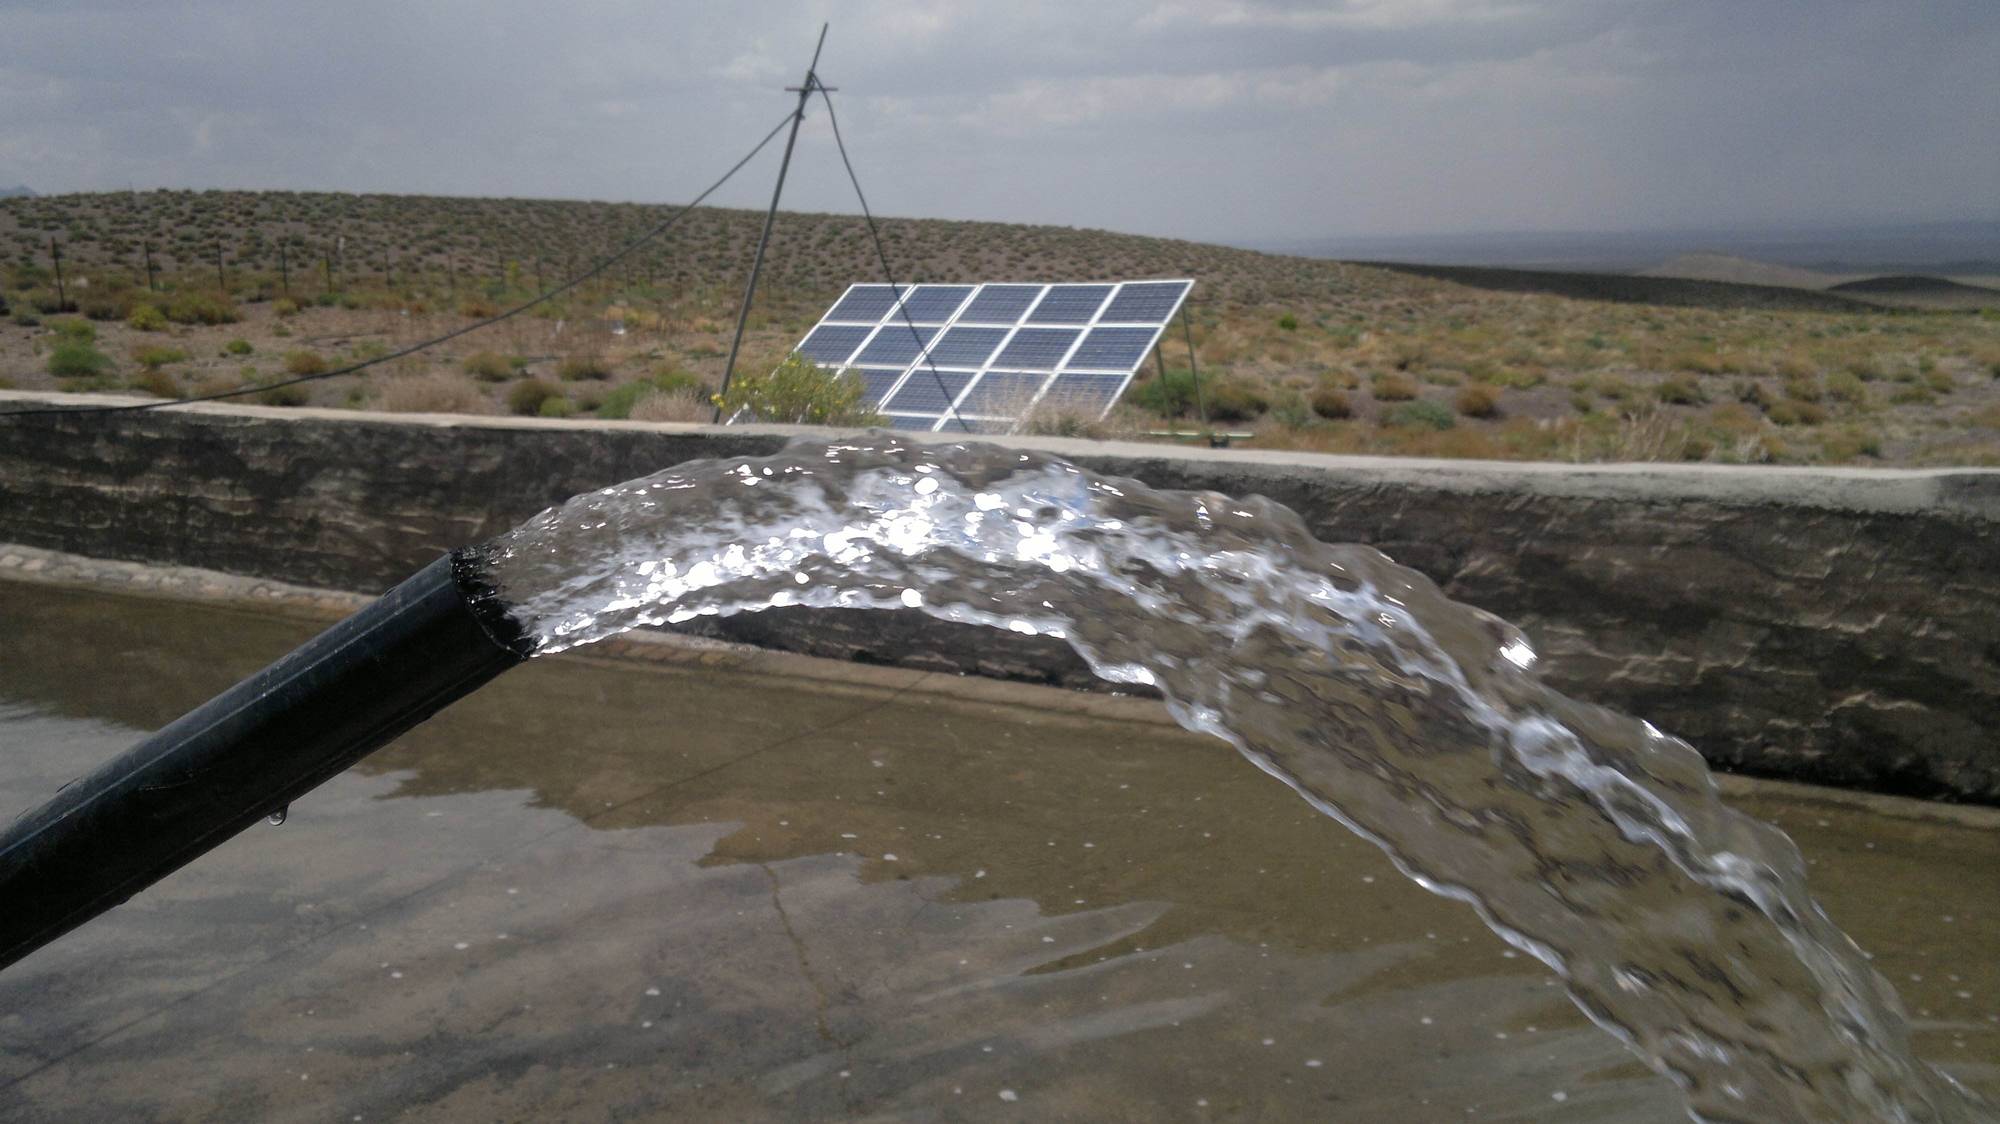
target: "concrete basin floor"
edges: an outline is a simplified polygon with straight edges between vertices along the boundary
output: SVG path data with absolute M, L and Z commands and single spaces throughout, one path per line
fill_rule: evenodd
M 998 701 L 940 693 L 938 676 L 887 669 L 843 683 L 696 666 L 564 657 L 521 667 L 293 806 L 284 826 L 258 826 L 127 904 L 0 974 L 0 1120 L 115 1120 L 1401 1120 L 1673 1121 L 1684 1119 L 1673 1091 L 1577 1014 L 1541 967 L 1489 935 L 1469 911 L 1407 884 L 1380 854 L 1212 741 L 1173 728 L 1038 707 L 1034 688 Z M 1906 997 L 1923 1055 L 1993 1097 L 2000 1077 L 2000 815 L 1755 785 L 1736 803 L 1792 832 L 1812 862 L 1820 899 Z M 8 817 L 309 636 L 320 623 L 240 609 L 0 583 L 0 816 Z

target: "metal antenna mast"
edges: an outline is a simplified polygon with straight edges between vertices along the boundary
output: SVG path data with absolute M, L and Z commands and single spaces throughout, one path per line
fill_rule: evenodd
M 778 207 L 797 135 L 809 97 L 820 88 L 816 74 L 816 65 L 823 47 L 829 24 L 823 23 L 814 55 L 801 86 L 786 88 L 799 95 L 771 202 L 757 247 L 726 364 L 718 399 L 726 397 L 732 376 Z M 718 400 L 712 421 L 721 422 L 722 406 Z

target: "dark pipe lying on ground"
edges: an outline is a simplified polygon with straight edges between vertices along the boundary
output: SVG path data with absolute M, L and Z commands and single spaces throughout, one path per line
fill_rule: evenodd
M 263 670 L 187 714 L 15 821 L 0 837 L 0 969 L 126 899 L 287 804 L 526 657 L 525 639 L 488 588 L 478 553 L 464 549 L 439 559 L 380 598 Z

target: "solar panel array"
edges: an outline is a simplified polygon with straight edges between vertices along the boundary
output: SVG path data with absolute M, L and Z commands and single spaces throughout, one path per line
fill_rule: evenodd
M 1078 284 L 915 285 L 859 284 L 851 286 L 795 349 L 821 366 L 861 380 L 865 402 L 898 429 L 958 431 L 960 418 L 975 432 L 1009 432 L 1034 409 L 1051 406 L 1098 420 L 1110 410 L 1189 293 L 1191 280 L 1157 280 Z

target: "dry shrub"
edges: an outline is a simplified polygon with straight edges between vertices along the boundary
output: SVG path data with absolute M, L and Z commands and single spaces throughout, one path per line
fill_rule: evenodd
M 1348 394 L 1343 390 L 1331 385 L 1322 385 L 1313 392 L 1310 399 L 1310 407 L 1313 413 L 1322 418 L 1331 419 L 1344 419 L 1353 416 L 1353 406 Z
M 1419 393 L 1419 388 L 1415 380 L 1403 374 L 1388 374 L 1377 377 L 1373 385 L 1373 394 L 1376 399 L 1382 401 L 1408 401 L 1416 398 Z
M 492 400 L 478 384 L 464 375 L 445 371 L 434 372 L 387 381 L 377 390 L 373 407 L 392 412 L 425 412 L 486 414 L 494 412 Z
M 528 378 L 514 384 L 507 393 L 506 399 L 509 412 L 523 416 L 537 416 L 545 402 L 563 396 L 560 389 L 540 378 Z
M 284 370 L 291 375 L 298 376 L 324 374 L 330 367 L 328 361 L 318 353 L 310 350 L 301 349 L 288 352 L 284 358 Z
M 1825 408 L 1816 403 L 1787 398 L 1776 403 L 1768 410 L 1768 416 L 1773 423 L 1781 426 L 1806 425 L 1816 425 L 1825 422 L 1828 416 Z
M 184 392 L 173 375 L 157 368 L 148 366 L 133 378 L 131 384 L 134 388 L 156 397 L 176 399 L 183 397 Z
M 1785 396 L 1800 402 L 1818 403 L 1824 395 L 1824 390 L 1817 381 L 1809 378 L 1796 378 L 1786 383 L 1784 390 Z
M 1690 426 L 1668 414 L 1657 413 L 1622 421 L 1616 430 L 1606 436 L 1589 457 L 1579 456 L 1574 459 L 1619 462 L 1655 462 L 1701 459 L 1689 456 L 1694 435 Z
M 694 389 L 683 388 L 676 390 L 662 390 L 644 395 L 635 401 L 628 416 L 633 420 L 657 422 L 695 423 L 711 421 L 715 407 Z
M 1497 388 L 1482 384 L 1471 384 L 1460 390 L 1455 399 L 1455 405 L 1458 412 L 1468 417 L 1490 419 L 1498 416 L 1500 412 L 1499 404 L 1500 392 Z
M 507 380 L 514 372 L 514 367 L 507 357 L 489 350 L 482 350 L 466 357 L 462 362 L 462 367 L 467 374 L 486 382 L 497 382 Z

